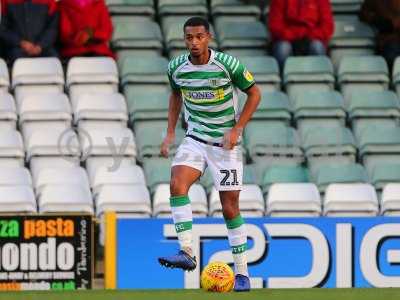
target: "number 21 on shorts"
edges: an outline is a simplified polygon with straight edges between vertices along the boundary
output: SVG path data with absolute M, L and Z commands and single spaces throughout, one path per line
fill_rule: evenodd
M 237 170 L 233 169 L 229 170 L 223 169 L 221 170 L 220 171 L 223 176 L 224 176 L 221 181 L 220 184 L 222 186 L 234 186 L 239 185 L 237 174 Z

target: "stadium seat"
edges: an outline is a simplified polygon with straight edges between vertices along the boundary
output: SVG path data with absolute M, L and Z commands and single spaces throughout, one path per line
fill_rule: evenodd
M 81 150 L 77 134 L 65 124 L 54 122 L 24 122 L 23 134 L 26 150 L 26 161 L 30 161 L 31 158 L 35 156 L 50 156 L 81 157 Z
M 284 122 L 289 126 L 291 120 L 290 107 L 289 100 L 286 94 L 278 91 L 271 92 L 263 90 L 261 97 L 261 101 L 257 109 L 252 116 L 252 120 L 266 121 L 270 120 L 271 121 L 275 120 Z M 244 97 L 239 97 L 239 103 L 242 111 L 245 104 L 246 98 Z
M 3 129 L 8 128 L 12 129 L 16 129 L 16 125 L 18 117 L 17 114 L 17 110 L 16 106 L 15 101 L 12 95 L 6 92 L 1 93 L 0 91 L 0 128 Z M 1 67 L 1 59 L 0 61 L 0 69 Z M 1 82 L 1 77 L 0 80 Z M 1 86 L 0 89 L 1 91 Z
M 159 184 L 154 193 L 153 200 L 153 216 L 160 218 L 163 217 L 171 217 L 170 199 L 170 188 L 169 184 Z M 208 208 L 206 194 L 203 187 L 198 184 L 194 184 L 190 187 L 188 195 L 191 203 L 193 217 L 206 217 L 208 212 Z
M 343 57 L 350 56 L 356 56 L 373 55 L 375 51 L 375 34 L 373 29 L 365 23 L 359 21 L 358 18 L 354 18 L 342 20 L 335 18 L 335 29 L 334 34 L 329 43 L 330 56 L 336 69 L 338 67 Z
M 34 194 L 32 188 L 28 186 L 0 186 L 0 212 L 5 213 L 37 213 L 37 206 Z
M 76 97 L 74 102 L 72 102 L 74 113 L 74 121 L 76 125 L 82 120 L 99 120 L 120 121 L 125 127 L 128 120 L 127 105 L 125 99 L 123 95 L 118 93 L 109 94 L 97 93 L 92 93 L 88 94 L 83 94 Z
M 400 163 L 393 160 L 393 163 L 383 162 L 378 162 L 380 161 L 375 162 L 372 168 L 370 166 L 369 170 L 370 174 L 369 175 L 371 184 L 373 184 L 377 192 L 381 192 L 387 184 L 392 183 L 400 183 Z
M 25 150 L 23 141 L 20 132 L 13 129 L 4 129 L 0 131 L 0 158 L 11 158 L 17 160 L 22 163 L 24 159 L 25 155 Z
M 302 125 L 298 124 L 303 120 L 319 120 L 326 123 L 327 119 L 339 120 L 338 124 L 345 125 L 346 113 L 344 106 L 344 101 L 340 93 L 336 91 L 301 91 L 291 98 L 294 118 L 297 124 L 297 128 L 301 130 Z
M 113 93 L 118 92 L 118 83 L 119 83 L 117 66 L 114 60 L 108 57 L 74 57 L 69 61 L 67 69 L 67 80 L 66 78 L 67 87 L 71 99 L 81 93 L 94 92 L 106 92 Z
M 217 18 L 215 22 L 215 28 L 217 36 L 221 50 L 250 48 L 253 49 L 266 49 L 268 43 L 270 38 L 265 25 L 259 21 L 247 21 L 239 22 L 228 20 L 224 20 L 224 18 Z
M 61 63 L 58 58 L 20 58 L 15 61 L 12 70 L 12 88 L 14 91 L 16 98 L 24 97 L 23 96 L 34 92 L 38 93 L 50 93 L 63 92 L 64 88 L 64 75 Z
M 271 56 L 242 56 L 238 58 L 254 76 L 255 80 L 260 88 L 264 91 L 272 91 L 279 90 L 281 81 L 280 76 L 278 64 L 275 58 Z
M 79 167 L 80 163 L 80 162 L 79 158 L 65 157 L 48 157 L 44 156 L 46 157 L 33 157 L 30 161 L 30 169 L 33 178 L 38 178 L 40 173 L 44 170 L 46 169 L 63 168 L 75 167 Z
M 143 167 L 145 174 L 146 182 L 151 194 L 153 194 L 158 184 L 169 184 L 171 175 L 170 173 L 171 169 L 171 163 L 172 163 L 171 159 L 161 158 L 152 157 L 152 158 L 143 160 Z
M 1 167 L 0 170 L 0 186 L 32 186 L 32 179 L 29 170 L 23 167 L 13 167 L 15 168 L 7 167 Z
M 400 95 L 400 58 L 398 57 L 395 61 L 393 66 L 392 75 L 392 83 L 396 92 L 399 97 Z
M 351 95 L 352 91 L 355 90 L 382 91 L 388 88 L 389 80 L 389 73 L 387 64 L 383 57 L 377 56 L 347 56 L 341 60 L 338 71 L 338 83 L 343 94 L 346 102 Z
M 393 154 L 400 155 L 400 131 L 398 127 L 391 128 L 389 127 L 380 127 L 370 126 L 363 130 L 358 138 L 358 142 L 359 154 L 361 159 L 365 160 L 366 156 L 373 155 L 389 155 Z
M 333 164 L 322 165 L 317 169 L 315 177 L 315 182 L 318 187 L 319 193 L 324 193 L 328 185 L 334 183 L 369 183 L 369 178 L 367 172 L 363 166 L 359 164 L 339 164 L 341 163 L 336 164 L 332 163 Z
M 382 215 L 387 216 L 400 216 L 400 184 L 398 183 L 389 183 L 384 187 L 382 195 L 381 204 L 381 211 Z
M 128 50 L 130 54 L 132 50 L 142 50 L 155 52 L 155 54 L 161 55 L 163 48 L 163 39 L 159 24 L 150 19 L 143 19 L 127 18 L 119 19 L 114 19 L 114 29 L 111 44 L 112 48 L 119 53 L 120 50 Z
M 305 152 L 306 157 L 326 155 L 344 155 L 355 156 L 356 152 L 356 144 L 352 133 L 349 129 L 344 127 L 332 128 L 327 127 L 325 128 L 318 128 L 310 129 L 306 132 L 302 138 L 302 146 Z
M 354 14 L 356 15 L 360 11 L 363 0 L 330 0 L 332 8 L 333 13 L 336 14 Z
M 134 128 L 139 155 L 139 159 L 143 159 L 145 157 L 160 156 L 160 147 L 163 140 L 166 135 L 167 121 L 143 121 L 141 122 L 136 122 Z M 174 145 L 171 145 L 169 154 L 171 157 L 175 156 L 176 151 L 178 147 L 182 141 L 185 135 L 184 130 L 178 127 L 175 131 L 176 138 Z
M 95 174 L 100 167 L 103 167 L 110 171 L 118 170 L 120 168 L 127 167 L 136 166 L 136 160 L 131 157 L 124 157 L 104 156 L 93 156 L 87 158 L 85 162 L 85 166 L 88 173 L 90 182 L 93 182 Z
M 261 185 L 263 194 L 265 195 L 268 193 L 271 186 L 276 183 L 305 183 L 309 181 L 309 173 L 307 169 L 301 166 L 295 165 L 273 165 L 266 168 L 262 175 L 262 179 L 260 185 Z
M 324 200 L 324 206 L 323 215 L 331 217 L 340 217 L 371 216 L 376 216 L 378 213 L 378 200 L 374 187 L 368 184 L 332 184 L 327 187 Z
M 0 91 L 2 91 L 6 93 L 8 92 L 10 85 L 10 81 L 8 69 L 6 63 L 3 59 L 0 59 Z
M 208 13 L 207 4 L 207 0 L 158 0 L 158 13 L 160 17 L 171 15 L 198 15 L 206 17 Z
M 61 93 L 54 94 L 50 93 L 51 94 L 34 94 L 28 95 L 18 100 L 17 105 L 18 103 L 19 123 L 22 124 L 25 122 L 34 121 L 61 121 L 71 123 L 72 119 L 72 115 L 71 106 L 67 96 L 65 94 Z
M 212 18 L 214 19 L 221 16 L 227 17 L 231 17 L 232 20 L 243 21 L 246 17 L 246 20 L 260 20 L 261 11 L 259 7 L 255 5 L 246 4 L 239 0 L 211 0 L 210 4 L 211 14 Z
M 107 211 L 113 211 L 119 214 L 123 213 L 125 215 L 146 218 L 151 216 L 152 214 L 150 195 L 145 185 L 104 185 L 95 199 L 96 207 L 96 213 L 97 217 L 101 217 L 102 214 Z
M 125 95 L 127 102 L 129 114 L 131 122 L 150 120 L 167 120 L 168 116 L 168 111 L 169 103 L 167 100 L 170 90 L 167 85 L 153 85 L 149 87 L 146 85 L 137 85 L 125 89 Z
M 130 157 L 135 158 L 137 155 L 135 138 L 131 130 L 127 128 L 110 128 L 107 127 L 103 128 L 79 128 L 78 133 L 82 151 L 85 158 L 92 156 L 107 156 Z
M 151 18 L 153 18 L 155 14 L 154 4 L 154 0 L 106 0 L 107 7 L 111 15 L 115 16 L 116 15 L 126 15 L 130 16 L 141 17 L 145 16 Z
M 385 90 L 386 91 L 376 91 L 354 90 L 348 100 L 347 107 L 348 114 L 351 121 L 353 130 L 356 136 L 359 136 L 364 128 L 371 126 L 375 123 L 381 126 L 385 126 L 385 124 L 390 124 L 387 126 L 393 127 L 398 125 L 398 121 L 400 117 L 400 105 L 398 97 L 394 92 Z
M 273 217 L 316 217 L 321 214 L 322 208 L 320 195 L 315 185 L 311 183 L 275 183 L 270 187 L 268 195 L 266 198 L 266 215 Z
M 163 57 L 135 57 L 131 56 L 133 57 L 128 57 L 121 62 L 120 71 L 121 69 L 121 85 L 124 89 L 126 85 L 133 84 L 168 84 L 168 79 L 166 73 L 168 66 L 168 60 Z
M 245 184 L 242 188 L 239 198 L 239 203 L 241 215 L 244 217 L 262 217 L 264 214 L 264 203 L 262 194 L 261 190 L 258 185 L 250 184 Z M 211 191 L 209 198 L 210 208 L 210 216 L 217 217 L 222 217 L 222 208 L 219 193 L 214 187 Z
M 89 190 L 85 188 L 80 185 L 74 184 L 68 184 L 64 185 L 49 185 L 43 188 L 42 192 L 38 198 L 38 207 L 39 213 L 81 213 L 94 214 L 93 201 Z
M 100 167 L 95 170 L 94 174 L 90 174 L 91 185 L 94 197 L 95 195 L 96 197 L 104 186 L 113 185 L 146 185 L 146 182 L 142 168 L 133 164 L 132 166 L 124 166 L 120 167 L 115 170 L 105 167 Z
M 250 157 L 259 156 L 289 156 L 294 159 L 302 158 L 303 154 L 300 148 L 300 142 L 296 130 L 279 123 L 269 122 L 252 121 L 247 126 L 244 133 L 244 143 Z
M 90 187 L 88 177 L 86 171 L 81 167 L 68 167 L 64 168 L 60 167 L 55 167 L 53 168 L 46 168 L 38 173 L 37 177 L 33 177 L 33 179 L 35 190 L 35 195 L 40 196 L 44 188 L 48 186 L 61 185 L 78 185 L 90 192 Z
M 324 56 L 291 56 L 286 60 L 283 75 L 283 84 L 290 98 L 294 97 L 298 92 L 311 89 L 315 91 L 318 90 L 328 91 L 333 89 L 335 81 L 332 64 L 328 57 Z

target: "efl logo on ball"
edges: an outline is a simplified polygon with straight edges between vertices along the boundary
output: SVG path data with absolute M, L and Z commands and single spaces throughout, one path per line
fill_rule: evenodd
M 229 292 L 233 289 L 234 283 L 234 274 L 230 266 L 223 262 L 210 262 L 204 269 L 201 274 L 201 285 L 204 290 L 214 292 Z

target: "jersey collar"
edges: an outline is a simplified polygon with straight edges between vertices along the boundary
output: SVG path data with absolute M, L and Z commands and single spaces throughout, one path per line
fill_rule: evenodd
M 209 47 L 210 55 L 209 59 L 207 63 L 202 65 L 196 65 L 192 64 L 192 62 L 190 60 L 190 53 L 187 54 L 187 60 L 189 65 L 195 67 L 199 67 L 209 65 L 214 61 L 215 53 L 216 52 L 212 49 L 210 48 Z

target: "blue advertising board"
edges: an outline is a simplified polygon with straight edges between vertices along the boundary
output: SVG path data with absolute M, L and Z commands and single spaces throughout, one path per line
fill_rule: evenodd
M 332 287 L 400 287 L 400 218 L 392 217 L 352 218 L 250 218 L 246 219 L 248 234 L 248 253 L 249 270 L 253 287 L 283 288 Z M 195 271 L 185 273 L 180 270 L 165 269 L 158 264 L 157 257 L 176 253 L 179 247 L 174 227 L 171 219 L 146 219 L 116 218 L 111 234 L 115 234 L 115 238 L 107 238 L 106 247 L 114 248 L 114 256 L 107 256 L 110 274 L 114 274 L 115 287 L 120 289 L 153 288 L 200 288 L 200 271 L 210 261 L 222 261 L 232 263 L 224 220 L 217 218 L 195 219 L 193 227 L 194 249 L 199 265 Z

